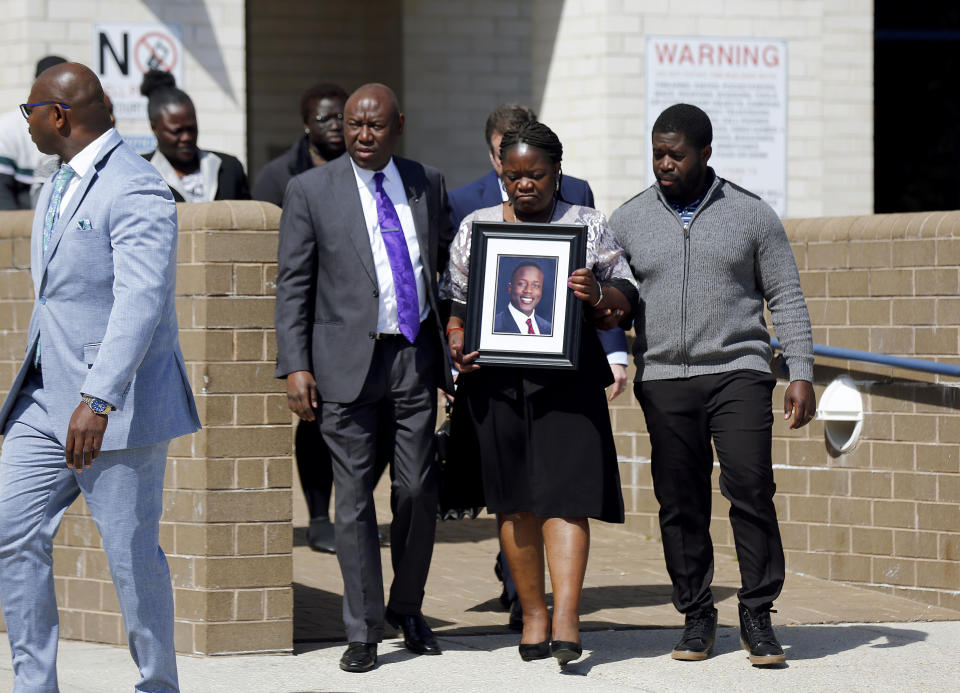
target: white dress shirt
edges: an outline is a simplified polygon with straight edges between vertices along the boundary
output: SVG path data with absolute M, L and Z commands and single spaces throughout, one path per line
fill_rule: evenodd
M 70 160 L 66 163 L 74 170 L 75 174 L 70 180 L 60 202 L 60 212 L 64 210 L 80 184 L 80 180 L 89 172 L 99 155 L 101 150 L 114 131 L 113 127 L 104 133 L 85 147 Z
M 377 332 L 399 334 L 396 293 L 388 254 L 380 231 L 375 194 L 376 188 L 374 177 L 376 171 L 360 168 L 350 159 L 357 183 L 374 262 L 379 288 L 379 300 Z M 421 322 L 427 318 L 430 309 L 428 304 L 419 244 L 411 211 L 401 177 L 392 157 L 382 170 L 384 174 L 383 187 L 394 206 L 401 224 L 413 268 L 419 303 L 419 314 Z
M 498 183 L 501 194 L 502 201 L 505 202 L 509 200 L 509 197 L 506 190 L 505 185 L 501 177 L 497 177 Z
M 529 316 L 525 315 L 522 311 L 518 310 L 512 303 L 508 303 L 508 310 L 520 330 L 520 334 L 529 334 L 527 320 L 529 319 L 533 328 L 534 334 L 541 335 L 537 322 L 535 313 L 533 313 Z

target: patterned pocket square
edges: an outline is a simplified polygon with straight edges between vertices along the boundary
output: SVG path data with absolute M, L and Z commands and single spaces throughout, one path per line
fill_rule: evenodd
M 92 222 L 88 219 L 82 219 L 78 221 L 78 229 L 82 231 L 88 231 L 93 229 Z

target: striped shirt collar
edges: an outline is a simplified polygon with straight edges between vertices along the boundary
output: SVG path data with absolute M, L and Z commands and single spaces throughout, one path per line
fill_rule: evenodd
M 710 191 L 716 175 L 711 168 L 708 168 L 708 174 L 704 189 L 701 195 L 695 200 L 686 205 L 672 202 L 667 197 L 667 201 L 678 215 L 685 226 L 689 225 L 698 208 Z

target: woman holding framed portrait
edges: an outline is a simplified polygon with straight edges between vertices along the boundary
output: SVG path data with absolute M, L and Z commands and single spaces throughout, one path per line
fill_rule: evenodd
M 576 312 L 599 327 L 628 326 L 639 292 L 622 250 L 608 231 L 605 217 L 594 209 L 567 204 L 558 195 L 563 147 L 555 134 L 544 124 L 534 121 L 504 135 L 500 149 L 507 202 L 474 212 L 464 219 L 450 248 L 450 263 L 441 283 L 441 295 L 452 303 L 447 333 L 451 358 L 459 374 L 454 416 L 463 416 L 476 434 L 471 439 L 479 455 L 487 507 L 497 515 L 502 545 L 515 581 L 523 613 L 523 631 L 518 653 L 526 661 L 554 656 L 562 666 L 580 656 L 579 607 L 589 548 L 589 519 L 623 523 L 624 514 L 616 454 L 604 390 L 613 380 L 595 329 L 580 330 L 572 368 L 539 366 L 526 347 L 524 359 L 476 365 L 480 350 L 464 354 L 465 334 L 469 295 L 472 315 L 476 315 L 477 288 L 489 295 L 490 331 L 502 343 L 522 339 L 527 345 L 546 344 L 561 330 L 561 304 L 580 305 Z M 564 262 L 551 263 L 552 253 L 541 252 L 527 240 L 518 240 L 512 250 L 505 231 L 500 256 L 477 278 L 479 285 L 470 290 L 473 222 L 496 222 L 508 230 L 514 221 L 517 238 L 529 238 L 530 224 L 579 226 L 586 237 L 585 264 L 568 275 Z M 544 549 L 553 587 L 554 607 L 551 620 L 545 601 Z M 482 286 L 486 276 L 498 287 Z M 545 301 L 551 308 L 542 315 Z

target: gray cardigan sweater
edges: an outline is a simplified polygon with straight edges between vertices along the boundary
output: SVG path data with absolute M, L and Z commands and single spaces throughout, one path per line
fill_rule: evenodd
M 640 288 L 640 308 L 635 318 L 636 336 L 633 349 L 637 367 L 637 380 L 656 380 L 687 377 L 744 369 L 769 372 L 772 351 L 763 313 L 764 299 L 770 309 L 773 325 L 782 346 L 791 379 L 812 381 L 814 360 L 811 327 L 795 260 L 784 229 L 772 208 L 755 195 L 714 175 L 712 185 L 686 228 L 656 183 L 614 211 L 609 226 L 626 253 Z

